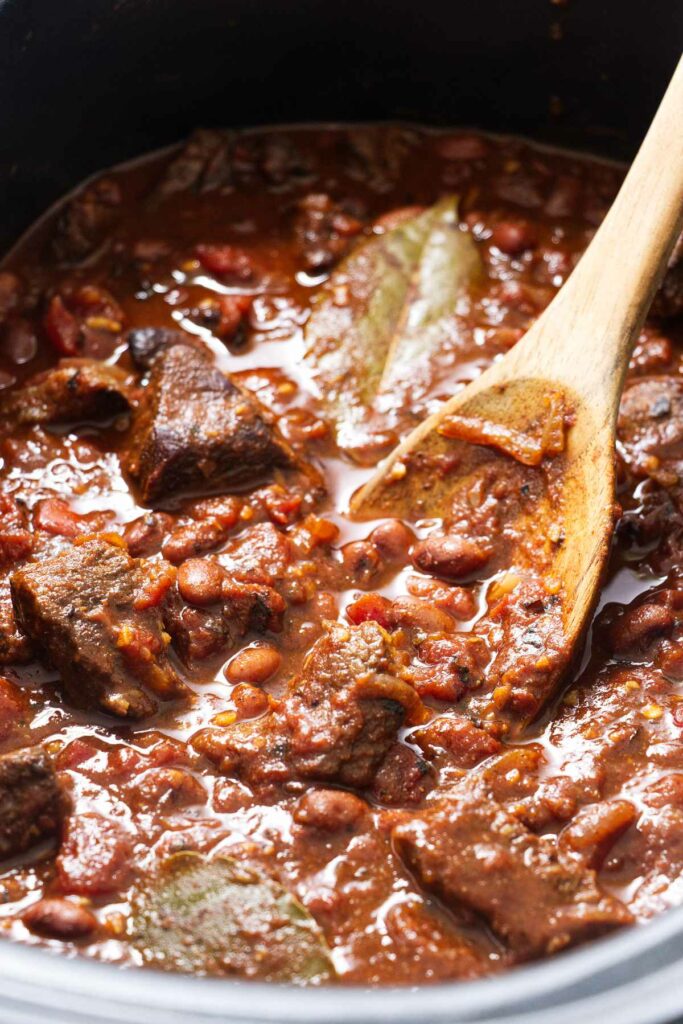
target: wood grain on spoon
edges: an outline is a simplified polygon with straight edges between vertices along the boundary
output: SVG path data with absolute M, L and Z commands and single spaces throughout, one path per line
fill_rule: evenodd
M 487 449 L 529 467 L 531 475 L 551 464 L 550 482 L 534 512 L 525 516 L 520 528 L 538 545 L 545 543 L 544 573 L 560 595 L 564 649 L 571 653 L 593 609 L 606 564 L 614 524 L 615 434 L 619 401 L 632 350 L 683 223 L 683 60 L 679 65 L 619 193 L 597 233 L 563 289 L 514 349 L 412 431 L 352 500 L 351 512 L 360 519 L 390 515 L 412 520 L 447 519 L 451 513 L 454 497 L 478 469 L 477 454 Z M 547 698 L 567 662 L 556 658 Z M 546 536 L 551 524 L 561 523 L 561 539 Z

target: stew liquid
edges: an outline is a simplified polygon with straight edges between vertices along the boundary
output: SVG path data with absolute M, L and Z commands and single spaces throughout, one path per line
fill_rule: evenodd
M 619 420 L 616 525 L 610 568 L 587 642 L 570 671 L 561 631 L 561 592 L 546 570 L 547 554 L 566 540 L 553 488 L 572 414 L 552 403 L 533 457 L 472 432 L 430 471 L 460 475 L 448 519 L 353 521 L 348 499 L 411 427 L 515 344 L 568 277 L 620 186 L 621 168 L 509 139 L 384 125 L 231 132 L 199 131 L 183 146 L 113 171 L 86 184 L 47 215 L 6 259 L 0 276 L 0 927 L 13 939 L 117 963 L 299 983 L 413 984 L 485 976 L 641 921 L 681 901 L 683 857 L 683 264 L 676 255 L 634 353 Z M 524 524 L 540 503 L 546 508 L 540 533 L 524 542 Z

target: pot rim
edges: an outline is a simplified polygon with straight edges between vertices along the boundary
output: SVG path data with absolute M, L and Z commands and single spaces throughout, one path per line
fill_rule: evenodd
M 390 1020 L 393 1024 L 467 1022 L 574 1024 L 580 1019 L 597 1022 L 602 1015 L 618 1012 L 620 1024 L 654 1024 L 674 1020 L 683 1007 L 683 908 L 663 913 L 658 919 L 543 962 L 516 968 L 493 978 L 409 988 L 327 987 L 318 989 L 172 974 L 146 968 L 127 968 L 54 953 L 8 940 L 0 949 L 0 1018 L 7 1024 L 42 1021 L 99 1024 L 118 1022 L 178 1024 L 182 1021 L 209 1022 L 303 1024 L 374 1024 Z

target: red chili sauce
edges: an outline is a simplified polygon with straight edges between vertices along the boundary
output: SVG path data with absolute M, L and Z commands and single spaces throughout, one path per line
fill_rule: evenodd
M 48 214 L 7 258 L 0 273 L 0 857 L 0 923 L 9 938 L 116 963 L 300 983 L 415 984 L 488 975 L 647 918 L 680 901 L 683 852 L 683 492 L 682 268 L 675 258 L 634 353 L 619 420 L 617 522 L 610 568 L 584 655 L 558 688 L 546 683 L 569 658 L 556 623 L 558 598 L 543 562 L 568 525 L 553 519 L 552 495 L 561 444 L 533 467 L 470 436 L 477 469 L 446 520 L 353 522 L 347 500 L 411 426 L 516 344 L 570 274 L 621 184 L 622 168 L 514 140 L 391 126 L 196 133 L 185 145 L 91 180 Z M 511 538 L 533 502 L 548 502 L 546 528 L 518 561 Z

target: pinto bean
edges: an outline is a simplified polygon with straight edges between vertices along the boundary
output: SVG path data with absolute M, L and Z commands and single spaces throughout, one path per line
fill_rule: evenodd
M 84 907 L 68 899 L 53 897 L 49 897 L 40 900 L 29 907 L 22 916 L 22 922 L 30 931 L 42 936 L 68 941 L 86 937 L 97 929 L 98 923 L 94 915 Z
M 210 559 L 192 558 L 181 564 L 178 570 L 178 589 L 183 599 L 189 603 L 200 607 L 214 603 L 220 599 L 225 572 L 220 565 Z
M 225 675 L 229 682 L 234 683 L 244 682 L 262 684 L 277 672 L 281 662 L 281 656 L 277 649 L 269 645 L 262 645 L 246 648 L 234 657 L 225 669 Z
M 361 541 L 348 542 L 341 550 L 344 566 L 356 585 L 363 586 L 381 570 L 381 559 L 375 547 L 367 541 Z
M 366 805 L 360 798 L 344 790 L 314 789 L 307 792 L 301 797 L 294 811 L 294 819 L 299 824 L 308 826 L 322 832 L 332 832 L 350 829 L 359 818 L 365 813 Z
M 441 536 L 431 536 L 415 545 L 412 555 L 413 564 L 420 570 L 430 575 L 450 581 L 458 581 L 470 576 L 482 569 L 491 558 L 492 550 L 488 543 L 452 534 Z
M 266 712 L 270 704 L 268 696 L 265 692 L 247 683 L 239 683 L 232 692 L 231 698 L 236 708 L 238 719 L 242 720 L 257 717 Z
M 375 527 L 370 536 L 370 540 L 380 555 L 388 562 L 395 562 L 402 561 L 406 556 L 415 539 L 413 532 L 403 523 L 399 520 L 390 520 Z

